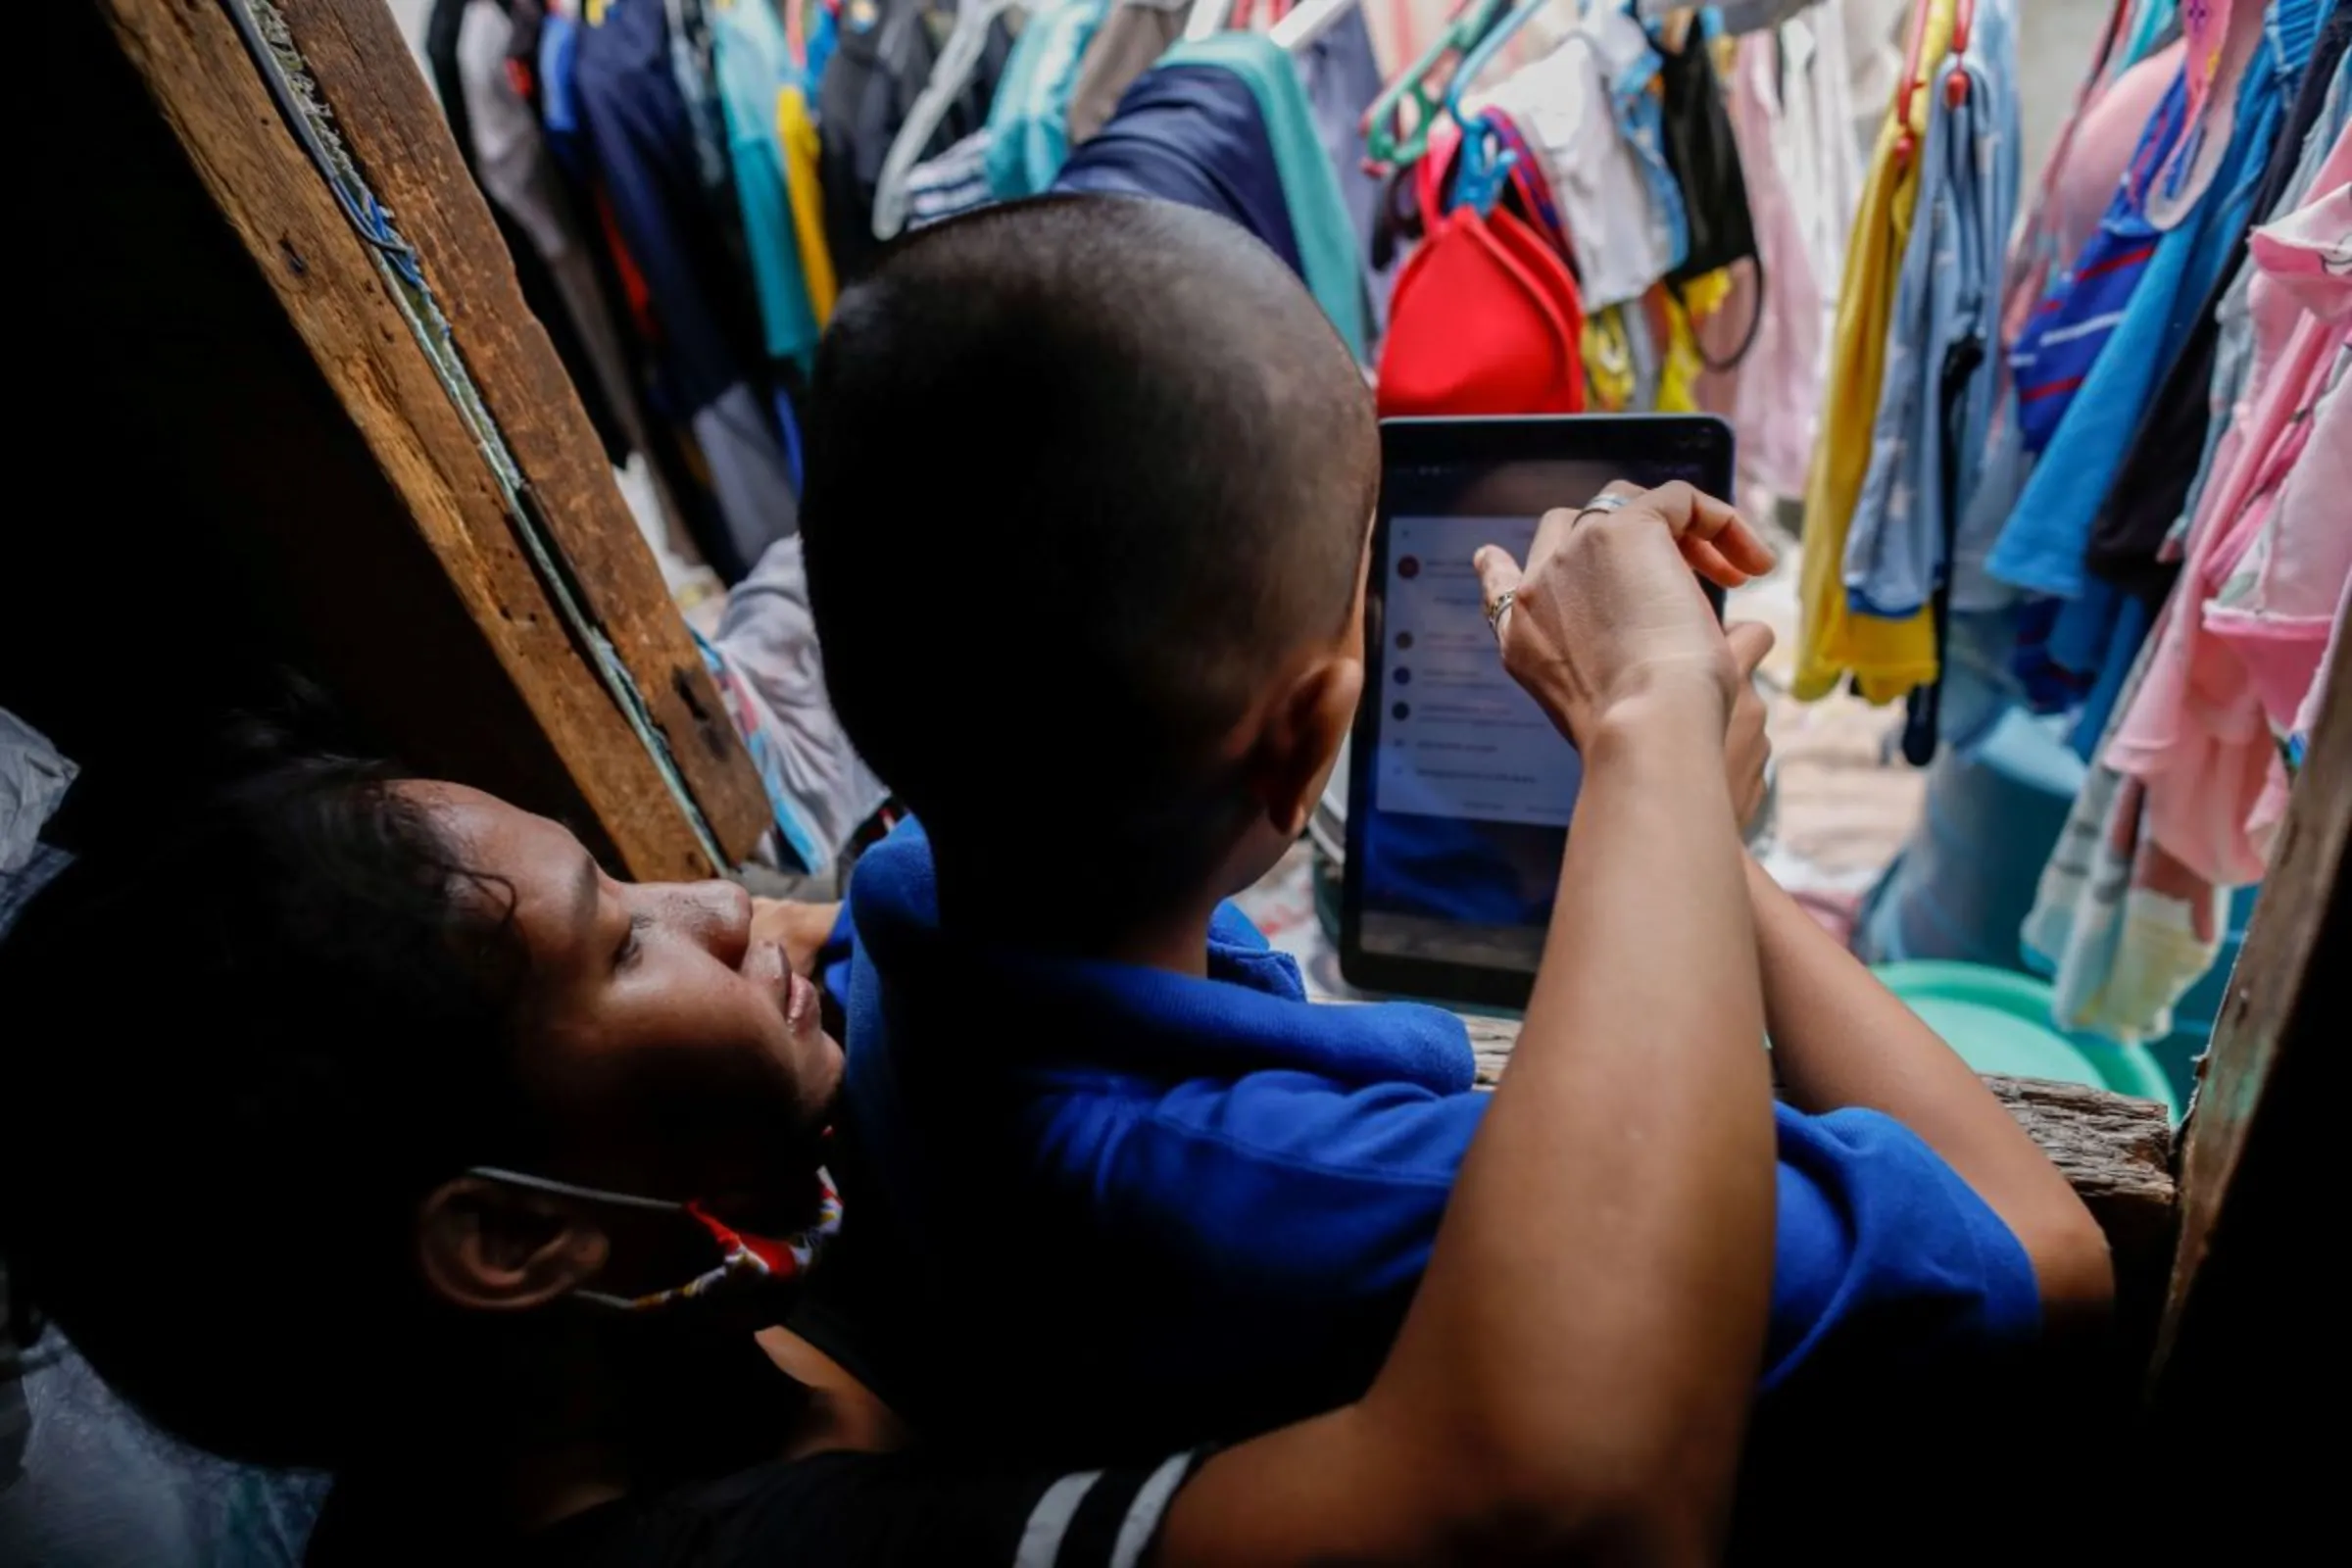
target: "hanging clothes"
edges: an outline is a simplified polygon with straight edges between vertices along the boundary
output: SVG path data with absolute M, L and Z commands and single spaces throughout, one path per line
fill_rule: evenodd
M 2340 505 L 2352 433 L 2343 429 L 2341 323 L 2331 388 L 2308 383 L 2280 394 L 2311 405 L 2305 434 L 2273 446 L 2269 466 L 2301 450 L 2254 524 L 2255 540 L 2208 600 L 2223 541 L 2182 576 L 2156 635 L 2146 639 L 2100 736 L 2086 784 L 2051 856 L 2022 936 L 2030 953 L 2054 971 L 2059 1021 L 2130 1041 L 2168 1034 L 2173 1004 L 2211 968 L 2224 939 L 2230 878 L 2211 873 L 2248 864 L 2282 806 L 2283 776 L 2268 756 L 2274 733 L 2287 759 L 2315 714 L 2326 662 L 2352 604 L 2352 569 Z M 2352 270 L 2352 211 L 2326 206 L 2326 164 L 2345 145 L 2352 72 L 2338 49 L 2333 71 L 2307 80 L 2323 91 L 2298 145 L 2281 146 L 2263 181 L 2264 249 L 2279 275 L 2247 259 L 2224 299 L 2230 314 L 2215 363 L 2215 434 L 2257 420 L 2256 397 L 2238 402 L 2255 373 L 2252 296 L 2262 282 L 2266 328 L 2263 378 L 2279 374 L 2293 330 L 2318 322 L 2324 351 L 2328 318 L 2348 316 L 2341 276 L 2312 288 L 2300 279 L 2327 278 L 2326 263 Z M 2209 466 L 2191 485 L 2199 524 L 2226 517 L 2227 498 L 2204 506 L 2207 491 L 2231 484 L 2246 444 L 2208 442 Z M 2272 572 L 2274 523 L 2289 535 L 2287 572 Z M 2183 791 L 2190 820 L 2219 819 L 2222 832 L 2179 831 Z M 2240 739 L 2236 768 L 2211 740 L 2217 730 Z M 2246 341 L 2242 364 L 2228 343 L 2240 328 Z M 2332 445 L 2319 426 L 2323 416 L 2337 422 Z M 2151 814 L 2150 792 L 2176 797 Z M 2251 841 L 2234 851 L 2229 842 L 2242 826 Z M 2253 486 L 2253 512 L 2265 504 L 2259 479 Z
M 868 272 L 882 249 L 872 229 L 874 195 L 893 141 L 928 81 L 940 48 L 927 20 L 938 7 L 933 0 L 863 0 L 842 8 L 833 55 L 819 83 L 816 121 L 822 141 L 821 180 L 828 249 L 838 276 L 853 281 Z M 935 156 L 983 125 L 1012 43 L 1001 17 L 992 24 L 977 69 L 943 116 L 923 156 Z
M 1926 135 L 1931 107 L 1942 99 L 1926 85 L 1949 51 L 1954 29 L 1954 0 L 1923 0 L 1921 64 L 1911 92 L 1890 97 L 1882 120 L 1846 260 L 1833 343 L 1829 392 L 1806 489 L 1798 659 L 1791 691 L 1803 701 L 1826 696 L 1850 674 L 1865 699 L 1887 702 L 1936 677 L 1936 655 L 1931 618 L 1926 609 L 1902 620 L 1855 615 L 1849 608 L 1843 569 L 1849 526 L 1868 471 L 1874 426 L 1883 389 L 1888 320 L 1892 312 L 1895 278 L 1908 246 L 1921 181 L 1920 159 L 1900 149 L 1915 149 Z
M 1107 122 L 1127 89 L 1182 37 L 1190 14 L 1190 0 L 1113 0 L 1087 46 L 1072 89 L 1067 118 L 1068 138 L 1072 146 L 1082 145 Z
M 428 66 L 462 158 L 479 185 L 509 252 L 525 304 L 547 332 L 611 461 L 619 463 L 646 444 L 632 375 L 588 253 L 580 246 L 560 176 L 551 166 L 536 119 L 504 69 L 514 29 L 502 7 L 479 0 L 436 0 L 424 39 Z
M 769 394 L 745 350 L 762 339 L 749 285 L 707 195 L 695 131 L 677 84 L 667 14 L 660 0 L 610 0 L 579 31 L 573 74 L 581 124 L 611 215 L 645 284 L 656 324 L 660 397 L 666 412 L 688 423 L 723 524 L 696 540 L 709 563 L 728 582 L 742 578 L 769 542 L 797 528 L 797 500 Z
M 2190 335 L 2193 305 L 2209 298 L 2250 218 L 2253 188 L 2285 113 L 2285 100 L 2316 40 L 2317 0 L 2273 0 L 2280 25 L 2264 33 L 2236 85 L 2230 136 L 2206 194 L 2177 227 L 2151 238 L 2140 182 L 2128 182 L 2103 226 L 2101 238 L 2145 254 L 2144 272 L 2122 308 L 2080 318 L 2085 339 L 2106 333 L 2097 358 L 2082 373 L 1988 562 L 1991 572 L 2020 587 L 2069 600 L 2050 631 L 2046 658 L 2059 668 L 2090 677 L 2092 702 L 2083 710 L 2081 728 L 2086 738 L 2103 727 L 2113 685 L 2102 691 L 2094 677 L 2129 664 L 2134 639 L 2146 629 L 2107 583 L 2088 578 L 2082 566 L 2090 527 L 2117 475 L 2149 398 Z M 2167 122 L 2182 115 L 2184 89 L 2177 88 L 2158 120 Z M 2094 241 L 2074 285 L 2080 294 L 2099 244 Z M 2158 142 L 2177 146 L 2180 132 L 2166 137 L 2160 126 Z M 2048 371 L 2046 358 L 2031 367 L 2036 376 Z M 2020 374 L 2021 414 L 2030 394 Z
M 1001 200 L 1020 198 L 1047 190 L 1069 153 L 1068 112 L 1084 54 L 1104 15 L 1105 0 L 1053 0 L 1034 4 L 1007 60 L 988 116 L 986 157 L 991 191 Z
M 912 230 L 991 204 L 997 199 L 990 184 L 988 151 L 991 132 L 984 126 L 935 156 L 918 163 L 909 172 L 906 183 L 906 228 Z
M 2159 627 L 2149 673 L 2106 754 L 2116 767 L 2147 781 L 2149 829 L 2170 852 L 2213 882 L 2231 886 L 2260 878 L 2283 791 L 2275 792 L 2276 735 L 2288 729 L 2313 679 L 2352 563 L 2352 532 L 2343 526 L 2345 495 L 2352 495 L 2352 401 L 2342 396 L 2352 321 L 2352 135 L 2343 135 L 2321 169 L 2313 201 L 2253 236 L 2250 307 L 2255 328 L 2254 371 L 2190 531 L 2190 553 Z
M 769 358 L 794 364 L 805 373 L 810 368 L 820 324 L 804 271 L 792 207 L 791 171 L 776 100 L 796 76 L 784 28 L 766 0 L 733 0 L 710 8 L 717 84 L 727 134 L 730 165 Z
M 2089 570 L 2121 587 L 2153 598 L 2170 588 L 2177 563 L 2163 559 L 2164 543 L 2188 511 L 2191 483 L 2212 451 L 2214 388 L 2228 386 L 2227 403 L 2235 401 L 2235 377 L 2250 350 L 2250 324 L 2245 321 L 2242 295 L 2247 276 L 2241 240 L 2175 366 L 2154 398 L 2092 529 L 2084 560 Z M 2315 126 L 2328 118 L 2330 100 L 2341 106 L 2338 72 L 2352 38 L 2352 7 L 2339 3 L 2328 15 L 2251 205 L 2255 214 L 2272 214 L 2307 160 Z M 2244 328 L 2231 334 L 2225 359 L 2224 321 Z M 2332 142 L 2333 126 L 2319 137 L 2321 148 Z
M 1581 299 L 1587 310 L 1599 311 L 1640 298 L 1676 264 L 1675 233 L 1638 149 L 1622 132 L 1599 31 L 1581 26 L 1569 33 L 1549 54 L 1512 74 L 1484 98 L 1484 106 L 1508 115 L 1538 154 L 1573 251 Z M 1612 23 L 1596 18 L 1588 20 L 1623 38 Z
M 2180 76 L 2184 46 L 2177 37 L 2158 41 L 2152 53 L 2126 65 L 2122 31 L 2132 20 L 2119 9 L 2108 50 L 2084 79 L 2077 114 L 2063 128 L 2040 175 L 2036 197 L 2010 251 L 2003 287 L 2001 342 L 2014 349 L 2045 300 L 2072 274 L 2117 192 L 2150 122 Z M 1964 509 L 1952 555 L 1949 595 L 1955 613 L 2002 612 L 2018 599 L 2018 590 L 1989 573 L 1988 559 L 2015 509 L 2033 466 L 2005 352 L 1997 400 L 1973 498 Z M 2142 11 L 2168 10 L 2167 0 L 2147 0 Z
M 1163 58 L 1162 69 L 1198 65 L 1227 72 L 1242 80 L 1255 98 L 1297 241 L 1302 278 L 1359 363 L 1368 355 L 1362 273 L 1353 224 L 1314 122 L 1312 109 L 1291 58 L 1260 33 L 1228 32 L 1178 44 Z
M 1435 141 L 1412 172 L 1426 237 L 1399 270 L 1376 383 L 1376 404 L 1382 416 L 1551 414 L 1583 411 L 1586 378 L 1581 362 L 1584 313 L 1573 275 L 1555 248 L 1504 202 L 1486 213 L 1466 202 L 1447 210 L 1442 195 L 1449 150 Z
M 1864 169 L 1860 142 L 1853 132 L 1856 116 L 1846 45 L 1845 0 L 1822 0 L 1811 10 L 1785 23 L 1779 31 L 1781 134 L 1776 140 L 1780 177 L 1791 200 L 1823 302 L 1822 337 L 1832 336 L 1838 298 L 1829 292 L 1844 274 L 1847 242 L 1863 198 Z
M 1663 225 L 1669 272 L 1683 267 L 1690 254 L 1690 231 L 1683 194 L 1666 153 L 1661 59 L 1644 28 L 1627 10 L 1601 9 L 1588 14 L 1583 24 L 1597 55 L 1620 134 L 1635 153 L 1642 175 L 1650 189 L 1654 211 Z
M 778 141 L 783 151 L 787 193 L 802 280 L 813 315 L 820 329 L 829 321 L 840 292 L 825 231 L 821 182 L 821 140 L 808 109 L 805 88 L 797 81 L 787 81 L 778 93 L 775 110 Z M 808 80 L 820 79 L 811 64 Z
M 1365 165 L 1362 127 L 1365 115 L 1386 84 L 1362 9 L 1359 5 L 1295 56 L 1319 137 L 1353 228 L 1356 253 L 1363 278 L 1368 351 L 1384 331 L 1395 268 L 1374 266 L 1370 260 L 1380 222 L 1383 192 L 1380 177 Z
M 1259 239 L 1303 276 L 1299 247 L 1257 96 L 1235 74 L 1205 65 L 1159 67 L 1136 80 L 1103 129 L 1074 152 L 1055 181 L 1055 191 L 1145 196 L 1180 202 L 1226 217 Z
M 2158 230 L 2169 230 L 2182 221 L 2211 188 L 2233 137 L 2239 85 L 2265 33 L 2266 9 L 2291 30 L 2307 16 L 2316 24 L 2318 5 L 2269 9 L 2263 0 L 2190 0 L 2183 10 L 2186 55 L 2183 76 L 2187 94 L 2186 121 L 2195 132 L 2179 143 L 2151 179 L 2147 203 L 2149 219 Z M 2299 60 L 2309 55 L 2309 37 L 2280 36 L 2273 53 Z
M 1968 48 L 1930 74 L 1924 90 L 1932 99 L 1920 163 L 1919 210 L 1898 277 L 1869 465 L 1847 537 L 1843 566 L 1849 609 L 1858 614 L 1899 620 L 1918 614 L 1943 579 L 1960 512 L 1968 503 L 1992 413 L 2003 256 L 2018 198 L 2022 139 L 2013 0 L 1976 0 Z
M 843 848 L 883 804 L 888 792 L 856 752 L 829 705 L 800 540 L 797 535 L 772 544 L 749 576 L 731 590 L 717 627 L 702 648 L 768 794 L 781 838 L 801 870 L 819 873 L 833 868 Z
M 1757 252 L 1745 172 L 1713 61 L 1713 49 L 1694 27 L 1678 50 L 1657 54 L 1662 146 L 1681 200 L 1687 238 L 1682 257 L 1666 277 L 1678 285 L 1755 257 Z
M 1763 279 L 1728 305 L 1722 317 L 1755 321 L 1753 338 L 1727 402 L 1704 392 L 1701 399 L 1734 420 L 1742 478 L 1780 496 L 1801 495 L 1815 430 L 1826 346 L 1826 304 L 1796 201 L 1788 189 L 1778 151 L 1787 122 L 1783 99 L 1786 45 L 1775 32 L 1757 30 L 1738 39 L 1730 78 L 1729 114 L 1748 172 L 1747 189 L 1755 220 Z M 1720 359 L 1737 344 L 1710 340 L 1710 352 Z
M 1588 409 L 1599 413 L 1623 413 L 1637 407 L 1638 384 L 1625 317 L 1629 307 L 1619 304 L 1587 316 L 1579 340 L 1586 379 Z

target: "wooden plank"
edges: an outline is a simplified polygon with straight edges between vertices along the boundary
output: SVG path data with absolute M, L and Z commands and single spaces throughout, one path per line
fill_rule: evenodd
M 232 24 L 218 4 L 172 5 L 164 0 L 94 0 L 98 11 L 209 197 L 277 303 L 404 514 L 401 522 L 425 546 L 503 678 L 560 760 L 592 821 L 585 824 L 629 873 L 642 879 L 706 875 L 712 869 L 676 800 L 564 625 L 510 529 L 492 475 L 354 229 L 287 125 Z M 331 493 L 315 498 L 315 528 L 356 527 Z M 359 582 L 333 585 L 363 598 L 376 585 Z M 293 591 L 324 595 L 329 584 L 297 582 Z M 374 606 L 371 616 L 397 622 L 398 608 Z
M 681 617 L 671 606 L 657 562 L 621 497 L 579 397 L 543 328 L 527 309 L 501 235 L 386 5 L 334 0 L 277 0 L 277 6 L 357 163 L 418 259 L 493 416 L 542 504 L 550 531 L 576 571 L 580 592 L 634 677 L 695 799 L 730 858 L 745 859 L 773 820 L 769 805 Z
M 2182 1136 L 2180 1235 L 2148 1384 L 2163 1444 L 2200 1456 L 2202 1505 L 2190 1512 L 2194 1539 L 2252 1562 L 2301 1547 L 2333 1522 L 2335 1448 L 2320 1435 L 2340 1411 L 2344 1343 L 2330 1198 L 2342 1182 L 2335 1155 L 2347 1042 L 2347 971 L 2352 949 L 2352 640 L 2339 640 L 2327 675 L 2328 691 L 2201 1072 L 2199 1091 Z

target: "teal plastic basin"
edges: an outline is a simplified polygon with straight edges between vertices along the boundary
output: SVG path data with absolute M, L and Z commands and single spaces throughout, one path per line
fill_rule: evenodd
M 2038 978 L 1984 965 L 1950 960 L 1908 960 L 1876 965 L 1872 971 L 1976 1071 L 2079 1084 L 2162 1102 L 2177 1122 L 2181 1108 L 2161 1065 L 2148 1050 L 2063 1032 L 2051 1022 L 2052 987 Z

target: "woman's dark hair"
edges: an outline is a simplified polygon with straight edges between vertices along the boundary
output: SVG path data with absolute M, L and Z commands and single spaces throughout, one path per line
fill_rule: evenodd
M 0 1140 L 0 1243 L 12 1287 L 64 1332 L 116 1389 L 161 1427 L 209 1450 L 265 1463 L 338 1465 L 369 1439 L 432 1333 L 413 1255 L 418 1200 L 470 1163 L 523 1157 L 524 1120 L 512 1082 L 508 1020 L 521 955 L 505 927 L 499 888 L 465 870 L 389 767 L 345 757 L 292 753 L 274 732 L 247 725 L 215 782 L 195 785 L 134 832 L 114 822 L 32 903 L 0 947 L 1 1075 L 10 1113 Z

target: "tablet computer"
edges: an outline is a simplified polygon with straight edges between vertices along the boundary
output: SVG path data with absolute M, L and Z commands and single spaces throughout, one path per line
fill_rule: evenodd
M 1367 675 L 1351 742 L 1340 939 L 1341 973 L 1355 988 L 1476 1005 L 1523 1007 L 1540 958 L 1582 772 L 1577 752 L 1502 667 L 1471 559 L 1481 544 L 1501 545 L 1524 564 L 1541 515 L 1553 508 L 1580 508 L 1612 479 L 1654 487 L 1677 479 L 1725 497 L 1734 481 L 1734 437 L 1727 422 L 1708 416 L 1570 416 L 1382 421 L 1383 472 L 1367 588 Z M 1702 582 L 1721 614 L 1722 591 Z

